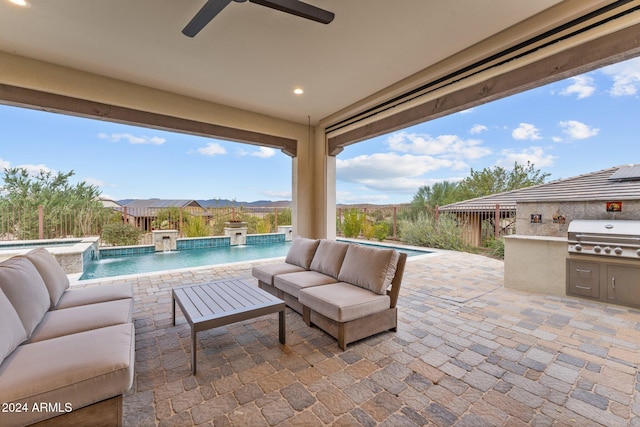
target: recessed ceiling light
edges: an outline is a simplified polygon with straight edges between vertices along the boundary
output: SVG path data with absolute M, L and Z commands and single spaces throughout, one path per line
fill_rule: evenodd
M 304 93 L 304 90 L 301 88 L 295 88 L 293 92 L 294 92 L 294 94 L 300 95 Z
M 23 7 L 29 7 L 29 3 L 25 0 L 10 0 L 8 1 L 16 5 Z

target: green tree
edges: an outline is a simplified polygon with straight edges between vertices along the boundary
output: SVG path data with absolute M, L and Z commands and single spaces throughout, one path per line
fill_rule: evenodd
M 441 206 L 459 201 L 459 197 L 456 183 L 447 181 L 444 181 L 433 184 L 433 186 L 423 186 L 419 188 L 417 193 L 415 194 L 411 203 L 411 207 L 421 208 L 425 207 L 433 209 L 437 206 Z
M 518 164 L 516 161 L 512 170 L 507 170 L 497 165 L 493 169 L 485 168 L 481 171 L 475 171 L 471 168 L 470 175 L 458 183 L 457 187 L 457 191 L 461 200 L 465 200 L 532 186 L 544 183 L 550 174 L 542 172 L 534 167 L 534 164 L 527 162 L 526 166 Z
M 344 211 L 344 216 L 342 224 L 342 231 L 345 237 L 351 238 L 355 238 L 359 236 L 365 219 L 365 215 L 355 208 Z
M 10 233 L 21 239 L 38 239 L 38 206 L 43 205 L 46 221 L 44 232 L 44 238 L 65 237 L 69 234 L 80 236 L 93 234 L 99 231 L 95 227 L 107 220 L 109 213 L 98 199 L 100 192 L 97 187 L 83 182 L 72 185 L 69 181 L 74 174 L 73 170 L 67 173 L 59 172 L 54 174 L 50 171 L 40 170 L 38 174 L 34 176 L 25 168 L 4 168 L 3 184 L 0 190 L 0 208 L 9 208 L 20 213 L 3 219 L 3 232 Z

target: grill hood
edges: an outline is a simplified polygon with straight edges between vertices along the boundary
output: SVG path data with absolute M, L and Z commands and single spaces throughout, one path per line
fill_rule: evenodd
M 569 252 L 596 255 L 631 258 L 640 259 L 640 221 L 626 220 L 574 220 L 569 224 L 568 233 Z

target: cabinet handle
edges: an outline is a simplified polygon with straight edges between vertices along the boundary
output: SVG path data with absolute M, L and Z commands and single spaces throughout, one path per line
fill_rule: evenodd
M 585 273 L 589 273 L 592 271 L 588 269 L 584 269 L 576 268 L 577 273 L 578 272 Z
M 615 277 L 616 276 L 612 277 L 612 288 L 615 289 Z
M 591 287 L 590 286 L 586 286 L 576 285 L 576 288 L 581 289 L 587 290 L 591 290 Z

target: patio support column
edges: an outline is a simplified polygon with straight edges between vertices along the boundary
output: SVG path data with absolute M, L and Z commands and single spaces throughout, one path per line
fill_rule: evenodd
M 298 138 L 297 155 L 292 161 L 293 219 L 294 234 L 311 238 L 335 238 L 336 204 L 335 200 L 336 190 L 336 157 L 328 155 L 328 146 L 324 128 L 320 127 L 313 128 L 309 127 L 309 138 Z

